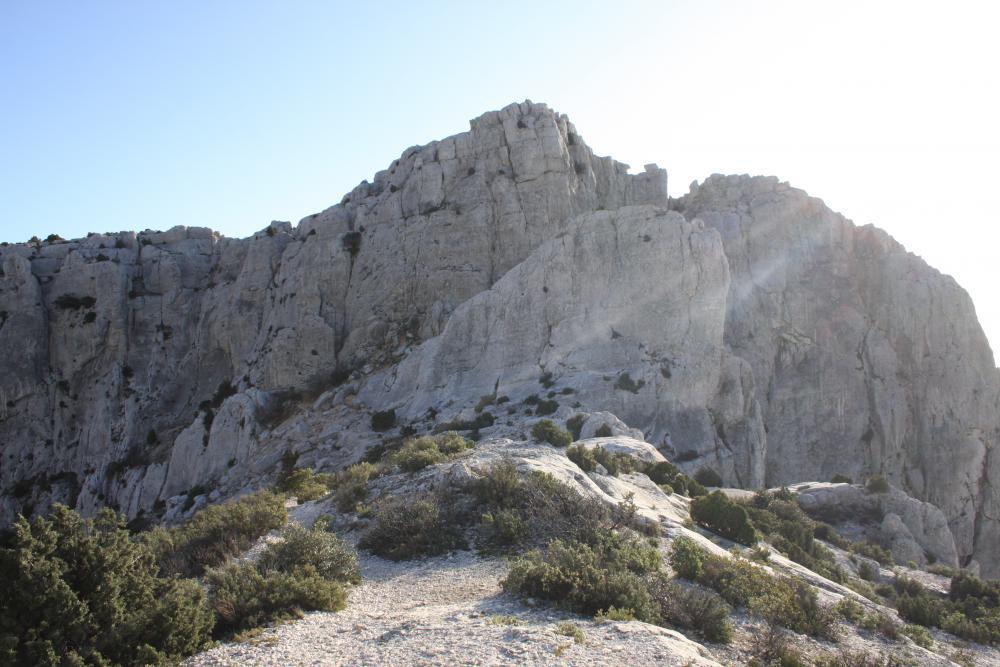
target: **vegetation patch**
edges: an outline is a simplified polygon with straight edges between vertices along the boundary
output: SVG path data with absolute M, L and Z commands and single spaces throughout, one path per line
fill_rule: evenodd
M 317 473 L 311 468 L 296 468 L 281 476 L 275 488 L 280 492 L 294 497 L 300 502 L 307 502 L 318 499 L 328 494 L 336 484 L 336 475 L 328 473 Z
M 334 496 L 338 509 L 343 512 L 357 511 L 357 506 L 367 498 L 367 485 L 370 479 L 377 474 L 378 470 L 377 466 L 369 462 L 362 462 L 348 467 L 336 474 L 334 489 Z
M 758 538 L 758 534 L 744 506 L 729 499 L 721 490 L 692 500 L 690 511 L 692 519 L 704 527 L 728 539 L 750 546 L 754 545 Z
M 874 475 L 867 480 L 866 489 L 869 493 L 876 493 L 880 494 L 889 492 L 890 486 L 886 479 L 880 475 Z
M 397 418 L 394 410 L 387 410 L 373 413 L 371 417 L 371 427 L 373 431 L 380 432 L 388 431 L 396 426 Z
M 776 492 L 759 491 L 750 502 L 745 505 L 753 525 L 763 533 L 773 546 L 792 560 L 838 583 L 843 583 L 847 576 L 838 565 L 832 552 L 815 539 L 818 532 L 830 541 L 839 544 L 845 543 L 831 526 L 814 521 L 800 508 L 795 495 L 787 490 L 783 489 Z
M 771 624 L 783 626 L 799 633 L 830 639 L 835 637 L 834 611 L 819 604 L 815 589 L 799 580 L 771 575 L 764 569 L 743 558 L 732 558 L 712 555 L 689 539 L 678 538 L 675 542 L 670 555 L 671 565 L 680 576 L 694 575 L 693 580 L 715 591 L 730 604 L 736 607 L 745 607 L 752 614 L 762 618 Z
M 12 665 L 71 664 L 157 664 L 173 662 L 206 646 L 215 622 L 203 588 L 193 581 L 158 575 L 155 559 L 145 544 L 131 540 L 123 519 L 107 508 L 100 511 L 94 520 L 86 519 L 63 505 L 55 505 L 48 519 L 38 518 L 30 523 L 22 517 L 16 522 L 11 547 L 0 550 L 0 575 L 4 582 L 4 599 L 0 609 L 0 663 Z
M 210 506 L 198 512 L 186 523 L 170 528 L 158 527 L 142 535 L 142 542 L 148 546 L 157 562 L 163 575 L 200 576 L 207 568 L 219 565 L 249 548 L 260 536 L 287 523 L 287 513 L 283 496 L 270 491 L 262 491 L 228 503 Z
M 614 385 L 616 389 L 630 392 L 636 395 L 642 387 L 646 385 L 644 380 L 636 381 L 632 379 L 628 372 L 622 372 L 618 377 Z
M 549 443 L 557 447 L 566 447 L 572 443 L 572 437 L 570 433 L 560 427 L 550 420 L 546 419 L 542 419 L 534 424 L 531 431 L 532 437 L 536 440 Z
M 566 428 L 572 436 L 572 440 L 575 441 L 580 439 L 582 428 L 586 420 L 586 415 L 582 414 L 577 414 L 566 420 Z
M 391 455 L 390 462 L 408 472 L 416 472 L 430 465 L 442 463 L 451 459 L 459 454 L 472 448 L 473 442 L 453 432 L 447 432 L 440 434 L 407 440 L 401 448 Z
M 466 545 L 460 528 L 463 522 L 454 504 L 454 498 L 448 495 L 425 492 L 383 499 L 376 503 L 373 510 L 374 524 L 361 538 L 358 546 L 385 558 L 396 561 L 443 554 Z

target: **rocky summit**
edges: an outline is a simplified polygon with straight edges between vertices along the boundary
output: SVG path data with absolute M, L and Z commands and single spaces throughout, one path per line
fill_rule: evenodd
M 0 598 L 0 663 L 147 664 L 189 659 L 188 665 L 271 664 L 694 664 L 942 665 L 1000 663 L 1000 457 L 1000 375 L 968 294 L 874 226 L 860 227 L 774 177 L 713 176 L 672 198 L 665 170 L 651 163 L 637 174 L 610 158 L 595 156 L 568 118 L 528 101 L 473 119 L 468 132 L 413 148 L 330 207 L 297 223 L 274 222 L 247 239 L 230 239 L 198 226 L 0 245 Z
M 594 154 L 569 120 L 542 104 L 524 102 L 472 119 L 469 131 L 412 149 L 329 208 L 293 224 L 276 221 L 247 239 L 229 239 L 197 226 L 0 246 L 0 524 L 64 503 L 88 516 L 104 505 L 123 511 L 137 526 L 182 519 L 207 504 L 270 484 L 288 457 L 323 471 L 341 469 L 387 439 L 447 427 L 489 439 L 522 429 L 526 412 L 560 421 L 591 414 L 588 437 L 601 425 L 645 443 L 688 472 L 712 470 L 724 486 L 751 490 L 834 478 L 885 477 L 893 491 L 878 507 L 857 487 L 801 490 L 803 504 L 879 512 L 884 542 L 905 561 L 946 563 L 1000 576 L 1000 457 L 992 450 L 1000 435 L 1000 374 L 966 291 L 873 226 L 857 226 L 806 193 L 770 177 L 712 175 L 680 197 L 669 197 L 667 172 L 653 164 L 632 175 L 627 165 Z

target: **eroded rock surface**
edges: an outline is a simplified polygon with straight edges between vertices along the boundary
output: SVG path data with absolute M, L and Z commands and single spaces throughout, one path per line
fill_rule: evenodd
M 679 200 L 668 200 L 666 172 L 652 165 L 632 176 L 623 164 L 593 155 L 567 118 L 528 101 L 474 119 L 468 132 L 407 151 L 332 207 L 292 225 L 278 221 L 246 240 L 225 239 L 202 227 L 90 236 L 84 240 L 0 246 L 0 444 L 0 523 L 60 500 L 88 512 L 108 503 L 135 517 L 174 516 L 267 479 L 291 450 L 301 463 L 334 469 L 355 459 L 380 437 L 368 429 L 371 411 L 396 410 L 398 425 L 425 431 L 443 420 L 476 421 L 484 411 L 498 420 L 529 411 L 561 421 L 579 413 L 617 415 L 588 419 L 581 431 L 588 438 L 606 423 L 614 436 L 640 436 L 690 472 L 705 465 L 719 472 L 727 485 L 754 488 L 845 474 L 860 480 L 875 472 L 944 512 L 959 564 L 978 560 L 987 576 L 1000 574 L 1000 459 L 991 452 L 1000 435 L 1000 378 L 966 292 L 873 227 L 858 227 L 805 194 L 771 178 L 713 176 Z M 928 550 L 905 511 L 888 528 Z

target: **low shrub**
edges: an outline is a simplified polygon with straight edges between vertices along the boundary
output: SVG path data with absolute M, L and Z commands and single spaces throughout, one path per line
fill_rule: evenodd
M 899 640 L 902 632 L 902 626 L 893 618 L 887 614 L 880 612 L 865 614 L 863 619 L 858 623 L 858 627 L 868 630 L 877 632 L 889 639 L 894 640 Z
M 283 529 L 280 541 L 270 544 L 262 553 L 257 561 L 257 568 L 264 573 L 273 571 L 290 572 L 308 566 L 312 567 L 318 575 L 326 579 L 350 583 L 360 583 L 360 578 L 357 555 L 344 541 L 335 534 L 327 531 L 322 523 L 318 521 L 311 530 L 299 524 L 292 524 Z
M 572 638 L 576 644 L 581 644 L 585 643 L 585 636 L 581 628 L 574 623 L 568 621 L 557 623 L 555 630 L 558 634 Z
M 670 565 L 678 576 L 694 581 L 700 577 L 704 563 L 708 556 L 707 552 L 692 539 L 684 536 L 675 539 L 672 545 L 669 558 Z
M 865 615 L 865 607 L 854 599 L 846 596 L 834 606 L 834 612 L 842 618 L 847 621 L 855 624 L 861 621 Z
M 306 502 L 318 499 L 328 494 L 335 485 L 336 476 L 328 473 L 316 473 L 312 468 L 295 468 L 279 480 L 276 486 L 278 491 L 297 498 L 298 502 Z
M 566 449 L 567 457 L 582 470 L 587 473 L 596 471 L 597 461 L 594 455 L 594 448 L 590 448 L 582 445 L 572 445 Z
M 607 424 L 603 424 L 595 430 L 594 437 L 612 437 L 613 433 L 611 427 Z
M 858 565 L 858 576 L 862 579 L 868 581 L 877 581 L 879 578 L 879 568 L 867 560 L 863 560 Z
M 219 565 L 229 558 L 245 551 L 261 536 L 274 529 L 284 526 L 288 519 L 284 497 L 271 491 L 262 491 L 227 503 L 209 506 L 195 514 L 189 521 L 171 528 L 158 527 L 143 534 L 141 539 L 152 551 L 164 575 L 200 576 L 207 568 Z
M 876 493 L 880 494 L 889 492 L 890 486 L 887 480 L 882 475 L 874 475 L 867 480 L 866 489 L 869 493 Z
M 531 431 L 532 437 L 536 440 L 549 443 L 557 447 L 568 447 L 572 442 L 572 436 L 565 430 L 556 425 L 555 423 L 547 419 L 543 419 L 534 424 Z
M 742 558 L 730 558 L 712 555 L 688 539 L 683 543 L 679 537 L 671 553 L 671 566 L 682 576 L 698 573 L 692 579 L 716 591 L 730 604 L 736 607 L 746 607 L 749 611 L 773 624 L 781 625 L 797 632 L 829 639 L 835 638 L 835 609 L 820 606 L 815 589 L 799 580 L 778 577 Z
M 557 401 L 549 399 L 540 400 L 536 406 L 535 410 L 535 414 L 539 416 L 551 415 L 557 411 L 559 406 Z
M 677 492 L 690 498 L 695 498 L 707 495 L 708 491 L 705 487 L 695 480 L 680 472 L 669 484 Z
M 460 530 L 461 523 L 454 506 L 454 499 L 443 494 L 424 492 L 383 499 L 376 503 L 374 509 L 374 525 L 363 535 L 358 544 L 360 548 L 368 549 L 377 555 L 396 561 L 442 554 L 466 545 Z
M 771 585 L 762 594 L 753 596 L 747 605 L 750 612 L 761 617 L 773 625 L 781 625 L 799 633 L 832 640 L 837 639 L 834 610 L 819 604 L 816 590 L 810 585 L 798 579 L 786 578 L 773 578 Z
M 434 432 L 438 433 L 452 431 L 475 431 L 492 426 L 495 422 L 495 418 L 490 412 L 482 411 L 473 420 L 462 420 L 458 419 L 443 423 L 434 428 Z
M 834 474 L 831 479 L 831 483 L 840 483 L 853 484 L 853 480 L 849 477 L 841 474 Z
M 860 542 L 855 542 L 850 545 L 849 550 L 853 553 L 875 560 L 881 565 L 886 566 L 890 566 L 894 565 L 894 561 L 890 552 L 882 546 L 870 541 L 864 541 Z
M 612 606 L 607 609 L 600 611 L 594 615 L 595 622 L 599 623 L 614 622 L 629 622 L 637 620 L 635 615 L 631 609 L 619 609 Z
M 586 415 L 582 414 L 577 414 L 566 420 L 566 428 L 572 436 L 573 441 L 579 440 L 581 435 L 583 425 L 586 420 Z
M 436 435 L 425 436 L 409 440 L 404 443 L 403 447 L 393 454 L 390 461 L 406 472 L 416 472 L 428 466 L 445 462 L 458 454 L 471 448 L 472 442 L 454 432 L 447 432 Z
M 548 600 L 572 611 L 592 615 L 613 608 L 626 611 L 637 619 L 652 622 L 658 617 L 656 607 L 641 576 L 658 568 L 659 558 L 656 551 L 638 541 L 608 532 L 592 545 L 576 540 L 567 541 L 553 540 L 544 551 L 532 551 L 514 560 L 508 574 L 500 583 L 508 593 Z
M 758 535 L 750 519 L 746 509 L 741 505 L 733 501 L 720 491 L 716 491 L 708 495 L 697 498 L 691 502 L 691 518 L 704 527 L 728 539 L 750 546 L 756 543 Z
M 645 386 L 645 381 L 640 379 L 641 380 L 636 381 L 632 379 L 628 372 L 622 372 L 618 377 L 614 385 L 616 389 L 621 390 L 628 391 L 637 395 L 641 388 Z
M 950 578 L 954 577 L 959 571 L 948 565 L 941 563 L 937 563 L 927 566 L 927 571 L 933 574 Z
M 730 608 L 716 593 L 691 587 L 685 587 L 661 577 L 655 577 L 649 584 L 650 594 L 658 607 L 661 621 L 698 632 L 705 640 L 720 643 L 728 643 L 732 637 L 732 626 L 729 619 Z
M 369 462 L 362 462 L 348 467 L 336 474 L 335 481 L 334 496 L 338 509 L 343 512 L 352 512 L 357 510 L 357 506 L 367 498 L 367 483 L 377 473 L 378 469 L 375 465 Z
M 595 498 L 582 496 L 575 490 L 546 473 L 534 471 L 522 477 L 513 462 L 506 460 L 493 465 L 487 473 L 473 484 L 471 490 L 481 514 L 479 545 L 484 550 L 500 549 L 527 544 L 540 546 L 553 539 L 577 539 L 590 540 L 594 534 L 614 522 L 612 514 L 604 504 Z
M 913 640 L 917 645 L 928 649 L 933 646 L 933 639 L 931 635 L 925 628 L 918 625 L 909 624 L 904 626 L 902 630 L 903 634 Z
M 594 472 L 599 464 L 605 469 L 606 473 L 614 476 L 635 471 L 644 472 L 651 465 L 624 452 L 615 452 L 599 447 L 587 447 L 583 445 L 575 445 L 567 448 L 567 456 L 585 472 Z
M 702 467 L 695 474 L 694 479 L 700 484 L 706 487 L 719 487 L 723 486 L 723 481 L 720 475 L 713 469 L 706 467 Z
M 388 431 L 396 426 L 397 418 L 394 410 L 377 411 L 371 415 L 371 427 L 373 431 L 380 432 Z
M 306 611 L 337 611 L 344 608 L 348 594 L 340 582 L 327 579 L 319 575 L 313 567 L 308 565 L 288 572 L 274 570 L 263 573 L 250 562 L 235 562 L 206 572 L 206 582 L 210 588 L 212 604 L 217 618 L 216 635 L 223 637 L 278 620 L 295 617 Z
M 0 575 L 4 584 L 3 602 L 0 606 L 0 663 L 10 665 L 61 664 L 157 664 L 176 661 L 201 649 L 209 641 L 214 622 L 203 588 L 193 581 L 159 576 L 153 555 L 145 544 L 131 540 L 123 519 L 109 509 L 101 510 L 94 519 L 83 519 L 77 512 L 57 503 L 48 518 L 18 519 L 8 546 L 0 550 Z

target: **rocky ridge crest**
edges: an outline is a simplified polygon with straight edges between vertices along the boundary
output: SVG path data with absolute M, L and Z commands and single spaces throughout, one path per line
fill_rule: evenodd
M 524 102 L 474 119 L 469 132 L 413 149 L 330 208 L 293 225 L 276 222 L 246 240 L 225 239 L 203 228 L 93 236 L 78 241 L 0 246 L 0 444 L 0 519 L 62 501 L 88 512 L 109 503 L 136 517 L 179 516 L 210 500 L 237 493 L 273 473 L 287 451 L 304 463 L 333 468 L 355 460 L 381 437 L 370 429 L 372 412 L 394 410 L 399 424 L 419 431 L 489 413 L 498 430 L 528 409 L 566 419 L 578 412 L 610 411 L 685 469 L 714 468 L 727 484 L 754 488 L 848 475 L 858 479 L 877 473 L 945 513 L 960 564 L 978 560 L 987 575 L 1000 574 L 999 460 L 991 451 L 1000 434 L 1000 378 L 969 298 L 951 278 L 939 274 L 875 227 L 857 227 L 815 199 L 770 177 L 712 176 L 679 200 L 668 199 L 666 172 L 652 165 L 632 176 L 625 165 L 593 154 L 568 120 L 543 105 Z

